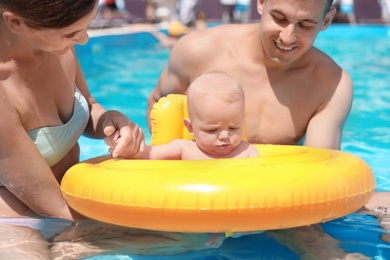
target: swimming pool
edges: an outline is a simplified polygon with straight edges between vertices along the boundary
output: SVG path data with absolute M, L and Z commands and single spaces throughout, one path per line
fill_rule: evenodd
M 332 25 L 329 29 L 318 36 L 315 45 L 329 55 L 351 75 L 355 86 L 353 107 L 345 126 L 343 135 L 342 150 L 355 154 L 367 161 L 374 171 L 377 181 L 377 190 L 390 190 L 390 167 L 388 161 L 390 155 L 390 27 L 382 26 L 358 26 Z M 112 36 L 92 37 L 86 46 L 77 47 L 77 52 L 89 86 L 94 97 L 108 109 L 119 109 L 144 129 L 147 140 L 150 140 L 145 117 L 147 96 L 154 87 L 161 71 L 165 67 L 170 50 L 159 46 L 157 41 L 148 33 L 137 33 Z M 376 259 L 390 259 L 390 245 L 382 241 L 379 237 L 383 232 L 375 219 L 369 216 L 356 213 L 321 225 L 330 235 L 342 241 L 341 247 L 350 252 L 359 252 Z M 264 234 L 258 234 L 235 239 L 227 239 L 221 248 L 189 253 L 185 255 L 186 259 L 299 259 L 294 254 Z M 107 153 L 107 148 L 101 141 L 91 140 L 83 137 L 80 142 L 81 146 L 81 160 Z M 183 255 L 167 257 L 160 256 L 153 259 L 182 259 Z M 131 256 L 132 259 L 152 259 L 145 256 Z M 108 259 L 101 256 L 89 259 Z M 114 259 L 125 259 L 119 257 Z

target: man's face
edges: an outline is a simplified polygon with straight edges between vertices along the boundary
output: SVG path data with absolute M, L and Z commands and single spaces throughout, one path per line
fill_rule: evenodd
M 264 50 L 268 57 L 273 61 L 282 64 L 290 64 L 298 59 L 311 48 L 318 33 L 326 28 L 330 22 L 332 17 L 328 15 L 324 17 L 325 0 L 259 0 L 258 5 L 258 9 L 261 16 L 261 39 Z

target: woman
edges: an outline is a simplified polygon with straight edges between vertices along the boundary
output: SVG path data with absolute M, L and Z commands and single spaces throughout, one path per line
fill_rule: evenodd
M 73 48 L 75 44 L 85 44 L 88 40 L 87 27 L 97 14 L 98 0 L 53 0 L 49 1 L 35 0 L 31 1 L 21 0 L 0 0 L 0 108 L 2 121 L 0 127 L 0 217 L 14 217 L 27 215 L 32 211 L 38 215 L 73 220 L 83 218 L 68 206 L 61 194 L 59 183 L 67 170 L 79 161 L 80 148 L 77 141 L 82 133 L 93 138 L 101 138 L 113 136 L 117 144 L 112 157 L 122 157 L 138 153 L 144 137 L 141 129 L 118 111 L 106 111 L 90 94 Z

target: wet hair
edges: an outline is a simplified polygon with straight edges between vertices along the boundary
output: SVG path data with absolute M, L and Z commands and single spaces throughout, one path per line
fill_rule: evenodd
M 0 0 L 0 13 L 6 11 L 10 11 L 24 18 L 27 25 L 36 28 L 51 28 L 55 29 L 62 28 L 69 26 L 76 22 L 91 12 L 95 6 L 98 0 Z
M 331 7 L 333 3 L 333 0 L 327 0 L 325 5 L 324 14 L 325 16 L 327 14 Z

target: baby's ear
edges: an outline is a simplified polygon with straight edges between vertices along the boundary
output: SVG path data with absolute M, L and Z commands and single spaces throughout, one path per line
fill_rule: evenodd
M 184 124 L 191 136 L 192 135 L 193 137 L 193 131 L 192 124 L 189 118 L 184 118 Z

